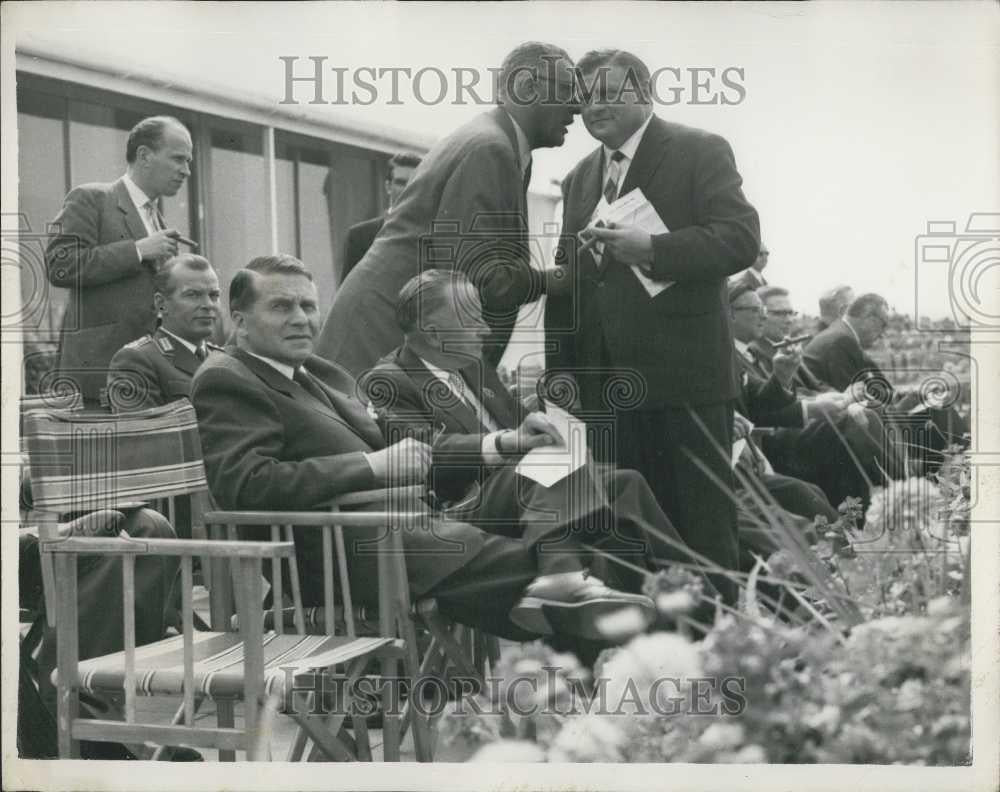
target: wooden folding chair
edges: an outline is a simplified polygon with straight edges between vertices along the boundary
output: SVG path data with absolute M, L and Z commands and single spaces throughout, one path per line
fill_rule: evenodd
M 282 608 L 283 576 L 273 578 L 274 606 L 265 614 L 266 627 L 333 634 L 341 630 L 356 636 L 359 624 L 369 632 L 403 638 L 414 691 L 419 695 L 423 679 L 432 676 L 449 683 L 453 674 L 483 686 L 491 668 L 500 658 L 497 638 L 470 627 L 452 623 L 442 616 L 433 597 L 411 603 L 400 532 L 429 518 L 430 513 L 422 500 L 424 487 L 410 486 L 346 493 L 330 501 L 325 512 L 210 512 L 204 515 L 207 523 L 228 522 L 228 536 L 235 538 L 238 526 L 269 526 L 273 541 L 292 541 L 292 527 L 321 531 L 323 564 L 323 605 L 306 610 Z M 377 542 L 378 610 L 374 614 L 354 605 L 350 589 L 343 528 L 352 527 L 370 528 Z M 397 756 L 394 749 L 412 726 L 417 759 L 432 759 L 434 712 L 421 713 L 412 694 L 397 714 L 398 701 L 382 698 L 386 758 Z M 388 657 L 381 669 L 383 679 L 398 679 L 400 659 Z M 213 606 L 223 614 L 231 611 L 231 605 L 221 602 L 226 594 L 217 587 L 213 591 Z M 302 596 L 295 566 L 290 569 L 290 586 L 294 599 Z M 334 570 L 335 559 L 340 583 L 340 601 L 335 597 Z M 288 758 L 293 761 L 301 757 L 301 745 L 296 743 Z M 355 720 L 356 733 L 364 733 L 364 719 Z M 427 642 L 418 641 L 417 632 L 430 636 Z
M 55 558 L 54 599 L 56 613 L 59 756 L 78 756 L 78 740 L 215 747 L 223 760 L 234 760 L 236 750 L 246 751 L 249 759 L 266 759 L 270 748 L 258 737 L 259 708 L 265 696 L 294 704 L 294 688 L 318 678 L 350 683 L 359 677 L 370 661 L 401 662 L 409 672 L 411 665 L 406 642 L 393 636 L 284 635 L 278 618 L 275 631 L 263 632 L 263 560 L 270 560 L 275 587 L 275 608 L 280 614 L 282 561 L 286 560 L 294 577 L 294 545 L 289 542 L 242 542 L 238 541 L 75 537 L 60 540 L 55 532 L 55 514 L 107 507 L 154 496 L 191 495 L 193 519 L 198 520 L 205 511 L 207 490 L 195 413 L 185 400 L 125 416 L 76 415 L 58 411 L 37 411 L 26 416 L 26 433 L 44 555 Z M 77 629 L 77 555 L 96 553 L 122 556 L 124 651 L 80 662 Z M 145 554 L 180 557 L 182 596 L 182 634 L 136 648 L 135 644 L 135 558 Z M 225 614 L 213 607 L 213 632 L 193 632 L 192 560 L 196 555 L 210 559 L 214 581 L 234 580 L 239 631 L 219 629 Z M 292 707 L 290 713 L 305 736 L 295 742 L 314 741 L 313 753 L 333 759 L 371 758 L 368 746 L 347 737 L 342 730 L 344 711 L 319 721 Z M 184 700 L 170 726 L 136 722 L 137 695 L 180 697 Z M 124 696 L 124 721 L 78 719 L 80 690 L 99 695 Z M 206 698 L 216 701 L 217 727 L 196 727 L 195 712 Z M 238 525 L 246 515 L 213 511 L 215 524 Z M 398 758 L 398 743 L 389 734 L 386 746 L 387 759 Z M 242 701 L 244 709 L 243 729 L 234 728 L 234 709 Z M 271 514 L 266 519 L 284 525 L 300 515 Z M 331 673 L 338 666 L 346 667 L 346 677 Z M 302 613 L 301 598 L 294 596 L 296 612 Z M 417 739 L 418 759 L 427 756 Z

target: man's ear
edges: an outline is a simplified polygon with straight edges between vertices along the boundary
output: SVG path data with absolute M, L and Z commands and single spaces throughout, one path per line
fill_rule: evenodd
M 158 292 L 154 292 L 153 299 L 154 304 L 154 308 L 159 312 L 164 312 L 165 308 L 165 297 L 162 293 Z

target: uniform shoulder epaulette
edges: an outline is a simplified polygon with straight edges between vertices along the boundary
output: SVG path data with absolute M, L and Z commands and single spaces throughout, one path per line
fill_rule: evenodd
M 164 335 L 157 335 L 155 338 L 156 343 L 163 353 L 171 353 L 175 352 L 173 343 Z
M 139 349 L 151 343 L 153 339 L 151 335 L 147 334 L 124 345 L 124 349 Z

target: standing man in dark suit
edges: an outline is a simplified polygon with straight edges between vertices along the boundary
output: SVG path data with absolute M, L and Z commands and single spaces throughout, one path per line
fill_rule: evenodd
M 108 405 L 116 413 L 162 405 L 177 399 L 189 397 L 192 376 L 210 351 L 222 350 L 208 341 L 215 329 L 218 319 L 220 290 L 217 275 L 206 258 L 192 254 L 182 254 L 158 263 L 155 274 L 153 298 L 157 313 L 158 326 L 155 331 L 125 345 L 111 358 L 107 390 Z
M 584 86 L 583 119 L 588 131 L 603 144 L 578 164 L 563 181 L 564 213 L 560 261 L 564 262 L 568 294 L 550 291 L 546 309 L 547 369 L 576 374 L 582 411 L 593 416 L 615 416 L 614 450 L 605 453 L 619 464 L 642 473 L 685 542 L 727 570 L 737 567 L 737 535 L 734 506 L 725 490 L 733 488 L 729 458 L 737 382 L 734 372 L 732 334 L 725 292 L 726 278 L 750 265 L 760 248 L 758 214 L 744 197 L 730 144 L 717 135 L 663 121 L 652 114 L 648 68 L 632 54 L 617 50 L 603 50 L 586 54 L 579 64 Z M 596 228 L 589 237 L 597 244 L 583 251 L 576 235 L 590 224 L 602 195 L 611 200 L 640 187 L 670 232 L 653 236 L 637 227 Z M 634 403 L 616 403 L 615 380 L 621 377 L 637 379 Z M 652 297 L 631 267 L 635 266 L 656 284 L 673 284 Z M 736 597 L 735 587 L 720 579 L 716 584 L 731 602 Z M 712 472 L 708 476 L 694 460 Z
M 767 286 L 768 282 L 763 272 L 768 263 L 769 257 L 769 249 L 762 243 L 756 259 L 752 265 L 741 273 L 731 277 L 730 281 L 745 286 L 751 289 L 756 289 L 763 286 Z
M 486 356 L 495 366 L 503 355 L 521 305 L 535 301 L 546 291 L 546 274 L 532 266 L 528 234 L 526 192 L 530 179 L 532 149 L 561 146 L 578 108 L 572 62 L 563 49 L 531 41 L 516 48 L 505 59 L 499 75 L 499 106 L 475 118 L 430 149 L 368 252 L 339 288 L 317 344 L 317 353 L 359 376 L 404 340 L 395 320 L 395 300 L 404 283 L 425 269 L 455 269 L 466 273 L 479 291 L 492 330 Z
M 157 116 L 141 120 L 130 132 L 126 148 L 127 173 L 114 183 L 95 183 L 77 187 L 68 194 L 54 224 L 60 228 L 50 241 L 45 254 L 49 282 L 70 290 L 60 341 L 58 370 L 77 383 L 88 406 L 97 406 L 110 359 L 121 346 L 153 330 L 153 268 L 157 260 L 177 254 L 179 231 L 166 228 L 158 204 L 161 197 L 176 195 L 189 175 L 193 144 L 186 128 L 175 118 Z
M 316 288 L 306 267 L 290 255 L 256 258 L 230 284 L 230 311 L 236 327 L 236 347 L 228 354 L 213 355 L 197 370 L 191 396 L 198 416 L 210 489 L 222 508 L 245 510 L 320 510 L 333 497 L 344 492 L 424 482 L 431 466 L 431 447 L 411 436 L 387 446 L 378 425 L 354 396 L 356 381 L 341 369 L 311 355 L 319 318 Z M 434 596 L 444 616 L 521 640 L 534 634 L 512 626 L 509 613 L 529 585 L 544 584 L 534 552 L 518 539 L 489 534 L 472 525 L 429 514 L 426 523 L 401 532 L 412 597 Z M 572 589 L 545 585 L 547 607 L 573 615 L 561 624 L 588 634 L 600 615 L 627 605 L 624 594 L 603 587 Z M 362 605 L 376 605 L 376 555 L 363 547 L 373 538 L 370 530 L 345 528 L 354 599 Z M 311 605 L 322 601 L 322 549 L 316 531 L 295 531 L 303 598 Z
M 388 197 L 388 209 L 387 213 L 352 226 L 348 228 L 343 272 L 339 280 L 341 283 L 367 252 L 384 224 L 388 213 L 397 203 L 400 196 L 412 177 L 415 170 L 421 161 L 420 157 L 414 154 L 402 152 L 393 156 L 389 162 L 389 174 L 385 184 L 386 193 Z

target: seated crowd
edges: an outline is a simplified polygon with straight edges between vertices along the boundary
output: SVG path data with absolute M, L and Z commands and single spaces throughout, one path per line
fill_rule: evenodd
M 161 262 L 154 273 L 157 330 L 123 346 L 110 360 L 105 402 L 114 411 L 140 410 L 188 397 L 196 409 L 211 493 L 221 508 L 245 510 L 319 509 L 338 493 L 416 483 L 426 485 L 427 529 L 403 533 L 409 589 L 414 598 L 434 597 L 445 617 L 518 642 L 543 637 L 588 657 L 588 648 L 607 644 L 604 617 L 627 608 L 640 616 L 633 630 L 670 627 L 642 591 L 643 576 L 677 564 L 696 571 L 703 566 L 676 531 L 641 474 L 592 460 L 552 486 L 543 486 L 515 471 L 527 451 L 564 442 L 536 393 L 521 402 L 507 389 L 482 353 L 488 331 L 476 290 L 461 273 L 431 269 L 407 282 L 399 295 L 395 314 L 405 342 L 358 380 L 312 351 L 322 313 L 312 275 L 303 263 L 287 254 L 256 258 L 230 281 L 228 295 L 233 332 L 225 349 L 209 342 L 219 319 L 220 283 L 208 260 L 185 253 Z M 851 495 L 867 500 L 870 486 L 902 472 L 905 463 L 886 435 L 884 411 L 866 403 L 857 387 L 875 368 L 865 352 L 885 328 L 887 305 L 878 295 L 861 295 L 802 349 L 786 341 L 794 313 L 787 290 L 733 279 L 728 290 L 740 385 L 733 437 L 746 442 L 736 464 L 741 571 L 781 547 L 768 525 L 769 517 L 797 526 L 808 542 L 815 517 L 837 520 L 836 504 Z M 178 566 L 157 562 L 136 568 L 146 605 L 137 615 L 139 642 L 156 641 L 170 624 L 170 591 Z M 322 602 L 322 548 L 313 531 L 294 535 L 305 604 Z M 345 529 L 355 601 L 371 607 L 377 604 L 375 556 L 353 551 L 365 534 Z M 90 619 L 108 599 L 112 562 L 98 557 L 80 571 L 81 619 Z M 184 510 L 178 510 L 173 528 L 148 508 L 117 517 L 114 527 L 134 535 L 191 535 Z M 120 619 L 101 619 L 115 629 L 81 629 L 81 659 L 120 649 Z M 691 617 L 709 624 L 719 597 L 709 572 L 702 580 L 704 601 Z M 42 695 L 51 702 L 52 636 L 46 636 L 39 657 Z M 434 553 L 444 542 L 456 542 L 461 552 Z

